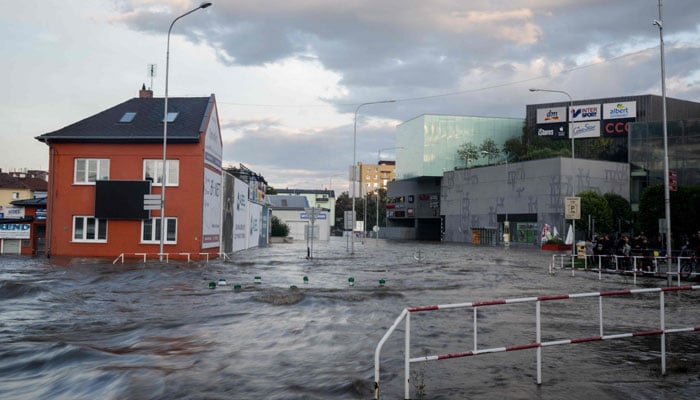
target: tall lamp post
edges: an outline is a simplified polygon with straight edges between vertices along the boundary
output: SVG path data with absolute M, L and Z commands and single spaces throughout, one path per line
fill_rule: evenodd
M 508 194 L 508 181 L 509 177 L 508 162 L 508 154 L 505 154 L 505 167 L 506 175 L 505 186 L 506 190 L 504 194 L 504 212 L 505 216 L 504 223 L 504 228 L 503 232 L 504 234 L 503 238 L 504 242 L 504 246 L 508 247 L 510 240 L 510 234 L 508 216 L 507 200 Z M 482 151 L 482 154 L 494 155 L 496 154 L 486 151 Z
M 672 259 L 671 226 L 670 205 L 669 161 L 668 150 L 667 116 L 666 101 L 665 70 L 664 42 L 663 37 L 662 5 L 661 0 L 658 1 L 659 19 L 652 23 L 657 26 L 659 30 L 660 40 L 661 81 L 662 97 L 663 142 L 664 144 L 664 199 L 666 226 L 666 249 L 668 266 L 668 270 L 670 271 Z M 661 371 L 665 374 L 665 362 Z
M 168 93 L 169 71 L 169 59 L 170 37 L 173 26 L 178 20 L 200 9 L 205 9 L 213 4 L 210 2 L 205 2 L 199 6 L 175 18 L 170 24 L 167 36 L 166 59 L 165 91 L 164 102 L 163 133 L 163 148 L 161 186 L 160 228 L 160 236 L 159 259 L 162 263 L 164 252 L 164 244 L 166 235 L 165 210 L 166 177 L 167 143 L 168 111 Z
M 380 198 L 379 191 L 379 187 L 377 188 L 376 209 L 376 228 L 375 235 L 376 243 L 378 246 L 379 224 L 379 202 Z M 378 167 L 379 169 L 379 164 L 381 161 L 381 152 L 384 150 L 403 149 L 403 147 L 399 146 L 397 147 L 382 148 L 378 150 Z
M 571 96 L 565 91 L 557 90 L 541 89 L 531 88 L 530 91 L 533 92 L 547 92 L 558 93 L 566 95 L 569 99 L 569 110 L 567 110 L 567 118 L 569 130 L 569 134 L 571 141 L 571 149 L 572 167 L 574 170 L 572 175 L 573 181 L 573 191 L 572 196 L 576 197 L 576 175 L 574 147 L 574 136 L 572 131 L 572 127 L 569 116 L 570 111 L 573 106 L 573 101 Z M 575 225 L 575 219 L 572 219 L 572 228 L 574 236 L 572 246 L 572 255 L 576 254 L 575 253 L 575 242 L 576 244 L 575 235 L 576 230 Z
M 397 100 L 385 100 L 381 101 L 369 102 L 359 104 L 356 109 L 354 115 L 353 151 L 353 160 L 350 179 L 352 198 L 352 221 L 351 236 L 354 235 L 354 230 L 356 218 L 355 211 L 355 183 L 357 179 L 356 151 L 357 133 L 357 119 L 358 113 L 361 107 L 368 105 L 387 103 L 393 103 Z M 354 254 L 354 237 L 351 237 L 351 254 Z

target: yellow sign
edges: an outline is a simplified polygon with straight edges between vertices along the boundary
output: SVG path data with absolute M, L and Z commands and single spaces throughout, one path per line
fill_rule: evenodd
M 580 201 L 580 197 L 565 197 L 565 219 L 570 219 L 575 220 L 580 219 L 580 207 L 581 209 Z

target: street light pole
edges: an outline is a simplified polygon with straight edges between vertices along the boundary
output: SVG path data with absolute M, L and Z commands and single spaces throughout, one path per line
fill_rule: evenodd
M 354 115 L 353 149 L 353 160 L 350 179 L 352 198 L 352 214 L 351 237 L 351 254 L 354 254 L 354 236 L 353 238 L 356 218 L 355 213 L 355 182 L 357 179 L 356 150 L 357 134 L 357 119 L 358 113 L 361 107 L 368 105 L 387 103 L 393 103 L 397 100 L 385 100 L 381 101 L 369 102 L 359 104 L 356 109 Z
M 572 125 L 570 120 L 569 115 L 573 106 L 573 101 L 571 97 L 568 92 L 560 90 L 556 90 L 542 89 L 531 88 L 530 91 L 533 92 L 549 92 L 558 93 L 566 95 L 569 99 L 569 108 L 567 111 L 567 118 L 569 135 L 571 140 L 571 153 L 573 173 L 572 176 L 573 181 L 572 186 L 572 196 L 576 198 L 576 175 L 575 158 L 574 135 L 572 129 Z M 572 247 L 572 255 L 575 255 L 576 234 L 575 221 L 576 220 L 572 219 L 573 240 Z
M 160 219 L 160 233 L 159 260 L 163 262 L 165 235 L 166 237 L 165 208 L 166 180 L 167 140 L 168 114 L 168 95 L 169 67 L 170 37 L 173 26 L 178 20 L 200 9 L 207 8 L 213 4 L 210 2 L 205 2 L 199 6 L 179 16 L 172 21 L 169 27 L 167 36 L 166 59 L 165 89 L 164 104 L 163 131 L 163 149 L 161 179 L 161 196 Z
M 659 20 L 655 20 L 654 23 L 659 29 L 660 41 L 661 80 L 662 98 L 662 112 L 664 155 L 664 197 L 666 228 L 666 247 L 668 267 L 670 271 L 672 257 L 671 228 L 670 203 L 669 163 L 668 148 L 667 116 L 666 99 L 665 72 L 665 64 L 662 15 L 662 1 L 658 0 Z M 663 367 L 665 374 L 665 363 Z

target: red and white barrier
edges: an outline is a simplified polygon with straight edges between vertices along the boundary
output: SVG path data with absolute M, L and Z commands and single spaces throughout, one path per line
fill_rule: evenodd
M 693 332 L 700 332 L 700 320 L 692 326 L 682 328 L 666 329 L 665 316 L 665 306 L 664 293 L 670 292 L 700 290 L 700 285 L 657 288 L 650 288 L 556 295 L 459 303 L 405 308 L 379 342 L 375 351 L 375 400 L 379 398 L 380 366 L 380 353 L 384 344 L 401 322 L 405 320 L 405 345 L 404 380 L 405 388 L 404 399 L 410 399 L 409 387 L 410 363 L 433 361 L 495 353 L 532 349 L 536 349 L 537 363 L 537 384 L 541 384 L 541 349 L 545 347 L 645 336 L 661 335 L 661 373 L 666 374 L 666 362 L 665 335 L 670 333 Z M 472 350 L 467 351 L 410 358 L 410 318 L 412 313 L 457 309 L 458 308 L 472 308 L 474 315 L 473 321 L 474 345 Z M 536 342 L 502 347 L 483 349 L 477 349 L 477 309 L 480 307 L 535 302 Z M 547 341 L 541 342 L 541 317 L 540 308 L 542 302 L 584 298 L 597 297 L 599 301 L 599 335 L 595 336 Z M 603 298 L 607 297 L 658 293 L 660 301 L 659 328 L 652 330 L 608 335 L 604 335 L 603 320 Z

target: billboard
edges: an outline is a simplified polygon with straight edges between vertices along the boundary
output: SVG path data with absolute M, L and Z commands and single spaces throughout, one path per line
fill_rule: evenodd
M 635 100 L 630 102 L 626 102 L 608 103 L 603 104 L 603 117 L 602 119 L 606 120 L 613 119 L 617 119 L 636 118 L 636 104 Z
M 621 137 L 626 136 L 629 132 L 629 123 L 635 122 L 635 118 L 627 118 L 625 119 L 620 119 L 604 120 L 602 133 L 604 137 Z
M 601 119 L 601 112 L 602 110 L 600 104 L 592 104 L 588 105 L 577 105 L 570 107 L 569 112 L 569 121 L 573 122 L 584 121 L 593 121 Z
M 222 202 L 222 178 L 220 174 L 205 167 L 204 172 L 203 204 L 202 235 L 202 248 L 211 248 L 220 246 L 220 236 L 222 217 L 222 212 L 221 208 Z
M 233 177 L 233 196 L 233 247 L 232 249 L 234 252 L 246 249 L 248 242 L 248 235 L 247 231 L 248 221 L 248 185 L 240 179 Z
M 537 109 L 537 124 L 549 124 L 567 122 L 566 116 L 567 114 L 566 107 L 555 107 L 549 108 Z
M 205 138 L 205 163 L 219 172 L 222 168 L 222 154 L 223 152 L 216 108 L 213 106 L 208 124 Z
M 600 126 L 600 120 L 595 120 L 597 121 L 572 122 L 571 127 L 572 135 L 574 139 L 587 138 L 591 138 L 600 137 L 601 133 Z
M 144 196 L 151 193 L 151 181 L 141 181 L 115 180 L 97 180 L 95 183 L 95 197 L 94 214 L 95 218 L 108 219 L 133 220 L 141 220 L 150 218 L 150 214 L 148 210 L 144 209 Z
M 0 224 L 0 239 L 30 239 L 30 224 L 26 224 Z
M 543 137 L 549 137 L 559 139 L 568 138 L 568 128 L 566 122 L 560 123 L 537 124 L 537 135 Z

